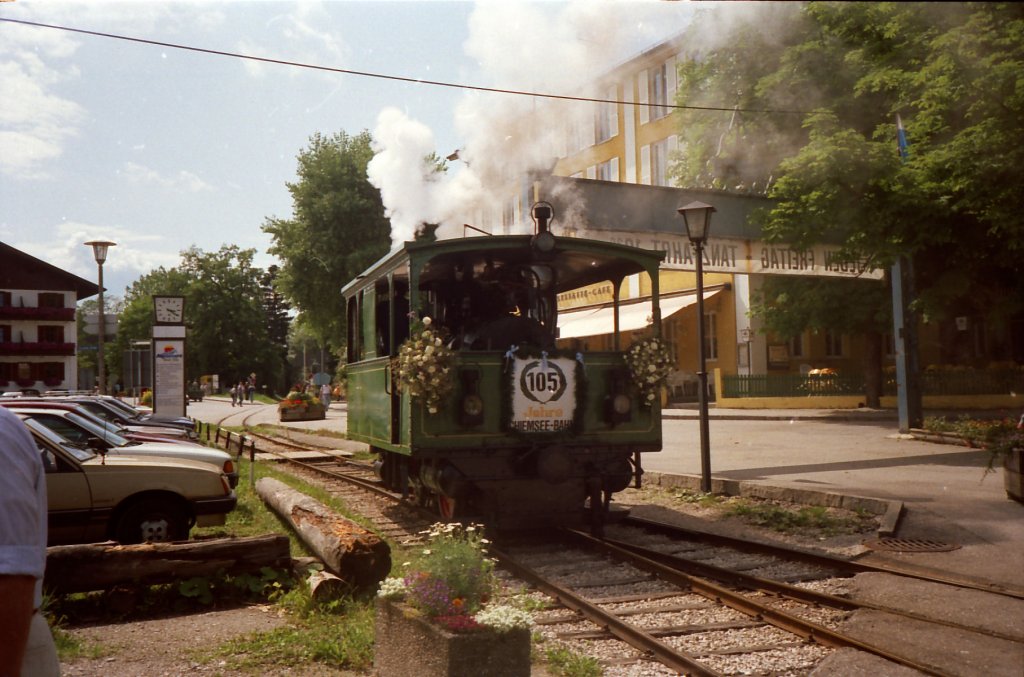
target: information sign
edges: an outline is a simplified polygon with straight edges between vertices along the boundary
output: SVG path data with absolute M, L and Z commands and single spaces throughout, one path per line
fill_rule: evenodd
M 531 358 L 523 359 L 515 357 L 512 366 L 512 406 L 511 429 L 528 433 L 545 433 L 563 431 L 572 426 L 576 408 L 576 362 L 569 358 Z
M 166 415 L 185 416 L 185 354 L 184 339 L 176 339 L 154 338 L 153 343 L 154 379 L 154 392 L 153 407 L 155 412 Z

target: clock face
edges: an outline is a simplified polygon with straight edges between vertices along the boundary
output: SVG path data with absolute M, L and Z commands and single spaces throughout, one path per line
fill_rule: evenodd
M 155 318 L 158 323 L 181 323 L 183 319 L 183 313 L 184 297 L 154 297 L 155 311 Z

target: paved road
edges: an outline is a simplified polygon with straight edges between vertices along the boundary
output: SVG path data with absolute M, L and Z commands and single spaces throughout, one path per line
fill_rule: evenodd
M 906 556 L 916 563 L 1022 585 L 1021 574 L 1024 569 L 1024 506 L 1006 498 L 1001 470 L 986 474 L 987 457 L 984 452 L 912 439 L 898 434 L 895 417 L 891 412 L 765 411 L 745 412 L 712 410 L 709 431 L 712 478 L 755 482 L 780 487 L 903 501 L 906 509 L 896 535 L 905 538 L 927 538 L 964 545 L 953 553 L 929 553 Z M 692 411 L 669 410 L 663 425 L 665 450 L 644 456 L 644 469 L 665 474 L 700 476 L 698 420 Z M 247 416 L 250 423 L 277 423 L 276 407 L 256 404 L 232 408 L 229 401 L 207 400 L 189 405 L 189 414 L 203 421 L 218 421 L 227 415 L 226 425 L 238 425 Z M 334 403 L 324 421 L 287 422 L 288 427 L 345 431 L 346 417 L 343 403 Z

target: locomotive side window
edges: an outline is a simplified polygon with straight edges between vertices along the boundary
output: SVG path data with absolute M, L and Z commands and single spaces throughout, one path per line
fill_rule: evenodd
M 391 320 L 391 308 L 388 279 L 378 280 L 375 286 L 376 301 L 374 307 L 374 320 L 376 336 L 376 353 L 378 357 L 390 354 L 391 348 L 391 338 L 390 334 Z
M 358 333 L 357 329 L 359 321 L 357 298 L 354 296 L 348 299 L 347 308 L 347 321 L 346 325 L 347 343 L 347 362 L 350 363 L 358 361 L 359 357 Z

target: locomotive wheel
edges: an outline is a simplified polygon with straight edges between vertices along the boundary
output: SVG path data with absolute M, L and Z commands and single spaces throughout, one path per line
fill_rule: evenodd
M 455 519 L 457 503 L 455 499 L 445 496 L 441 494 L 437 494 L 436 499 L 438 511 L 441 517 L 447 521 L 452 521 Z

